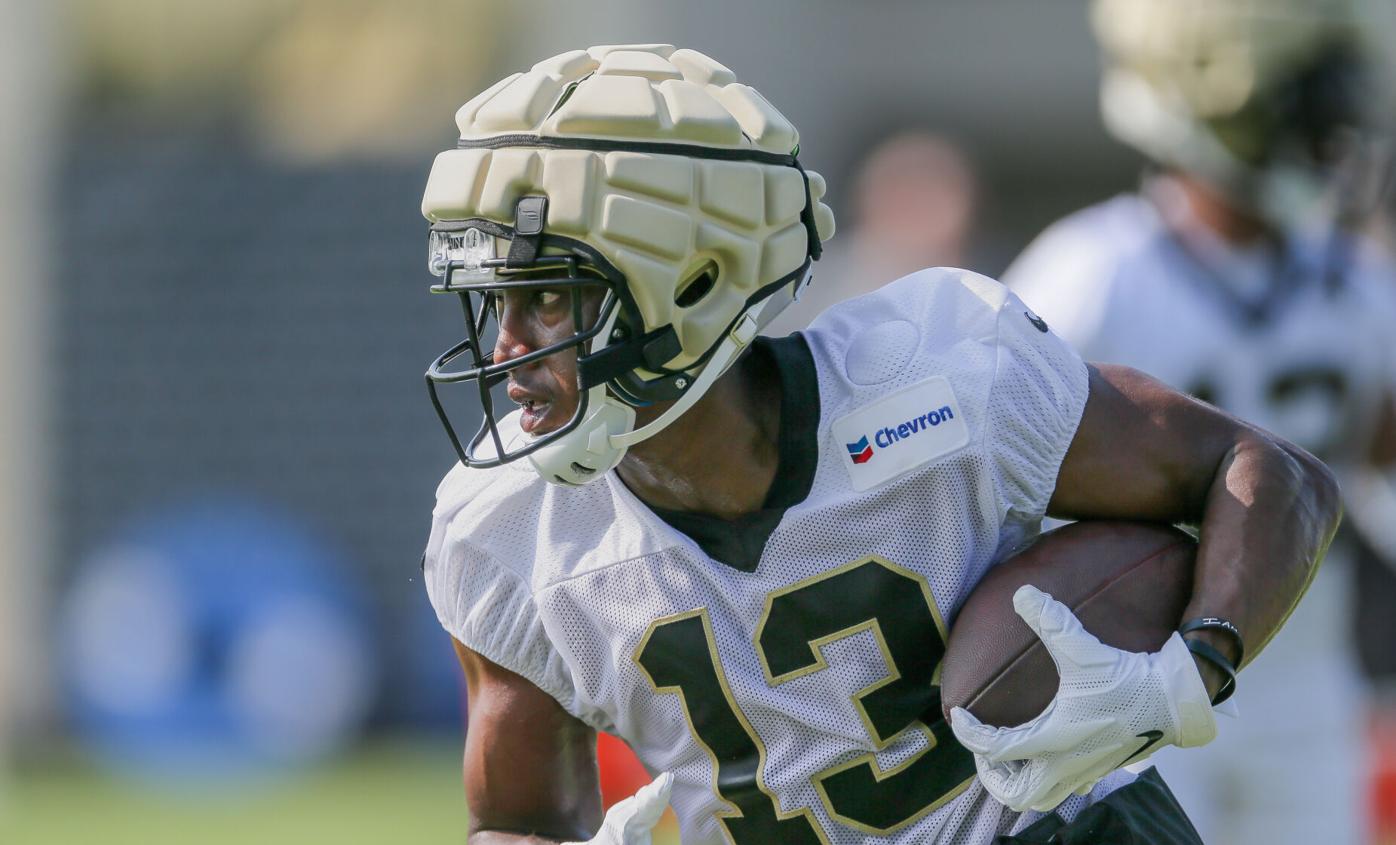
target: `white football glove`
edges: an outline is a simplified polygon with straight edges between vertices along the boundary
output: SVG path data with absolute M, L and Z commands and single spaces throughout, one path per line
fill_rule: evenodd
M 593 838 L 584 843 L 563 843 L 563 845 L 652 845 L 652 828 L 657 824 L 669 802 L 673 779 L 672 773 L 664 772 L 633 795 L 613 805 L 604 818 L 601 828 Z
M 1157 654 L 1131 653 L 1105 645 L 1086 631 L 1071 610 L 1036 588 L 1026 584 L 1014 593 L 1014 609 L 1043 642 L 1058 668 L 1061 683 L 1055 698 L 1039 716 L 1018 727 L 987 727 L 962 707 L 951 710 L 952 730 L 962 745 L 974 753 L 979 778 L 991 795 L 1015 811 L 1049 811 L 1073 793 L 1084 794 L 1101 778 L 1123 765 L 1166 745 L 1200 746 L 1214 739 L 1216 727 L 1209 696 L 1189 650 L 1176 632 Z

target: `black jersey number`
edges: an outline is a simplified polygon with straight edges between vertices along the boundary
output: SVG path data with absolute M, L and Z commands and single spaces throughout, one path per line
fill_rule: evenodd
M 1338 366 L 1319 362 L 1268 374 L 1264 387 L 1264 397 L 1270 417 L 1264 423 L 1277 433 L 1325 460 L 1340 456 L 1351 445 L 1345 440 L 1357 426 L 1358 399 L 1345 371 Z M 1219 388 L 1218 382 L 1207 376 L 1195 380 L 1187 392 L 1199 399 L 1227 410 L 1236 411 L 1234 399 Z
M 925 578 L 885 560 L 871 556 L 771 593 L 756 632 L 756 649 L 768 683 L 774 687 L 828 668 L 820 650 L 825 644 L 865 631 L 871 631 L 882 651 L 890 674 L 856 693 L 852 698 L 874 748 L 881 751 L 910 730 L 925 735 L 925 748 L 893 768 L 881 769 L 872 751 L 816 774 L 812 780 L 830 816 L 842 824 L 873 835 L 886 835 L 924 816 L 964 790 L 976 774 L 972 755 L 956 743 L 941 714 L 936 672 L 945 648 L 945 629 Z M 810 845 L 829 842 L 808 808 L 783 813 L 764 780 L 766 748 L 736 704 L 720 666 L 711 623 L 704 608 L 656 620 L 635 652 L 635 659 L 657 691 L 679 695 L 694 736 L 714 759 L 715 793 L 736 809 L 718 816 L 735 845 L 776 842 Z

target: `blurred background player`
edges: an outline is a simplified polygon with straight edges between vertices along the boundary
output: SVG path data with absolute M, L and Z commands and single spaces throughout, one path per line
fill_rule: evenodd
M 853 194 L 854 230 L 846 243 L 832 245 L 809 288 L 767 328 L 766 333 L 776 337 L 805 328 L 819 314 L 833 304 L 874 290 L 882 285 L 914 271 L 935 266 L 969 266 L 967 251 L 977 212 L 979 188 L 973 166 L 959 146 L 946 137 L 919 129 L 896 134 L 878 144 L 857 167 Z
M 1375 118 L 1389 114 L 1389 79 L 1381 62 L 1393 43 L 1375 7 L 1352 0 L 1096 0 L 1092 23 L 1106 55 L 1101 105 L 1108 130 L 1152 161 L 1139 190 L 1075 213 L 1045 231 L 1012 266 L 1004 279 L 1087 359 L 1136 366 L 1314 451 L 1344 475 L 1354 522 L 1371 521 L 1371 508 L 1351 500 L 1353 488 L 1372 465 L 1389 463 L 1392 455 L 1391 399 L 1396 276 L 1390 260 L 1357 232 L 1379 197 L 1384 168 Z M 1362 840 L 1363 692 L 1350 638 L 1352 568 L 1358 567 L 1366 601 L 1390 604 L 1392 572 L 1363 553 L 1353 530 L 1334 545 L 1308 596 L 1263 658 L 1248 670 L 1237 696 L 1241 719 L 1220 726 L 1219 741 L 1197 754 L 1160 753 L 1155 759 L 1208 843 L 1354 843 Z M 1380 659 L 1393 648 L 1389 639 L 1367 650 Z

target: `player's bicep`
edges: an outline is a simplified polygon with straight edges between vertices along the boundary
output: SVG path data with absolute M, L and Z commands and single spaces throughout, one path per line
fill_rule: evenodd
M 1047 512 L 1060 518 L 1133 519 L 1186 522 L 1200 518 L 1213 477 L 1224 456 L 1248 427 L 1213 407 L 1186 396 L 1127 366 L 1089 365 L 1090 392 L 1079 427 L 1063 461 Z
M 561 839 L 587 840 L 600 825 L 601 811 L 595 750 L 597 737 L 592 729 L 565 711 L 555 699 L 521 676 L 490 661 L 452 639 L 467 680 L 469 721 L 465 746 L 465 783 L 472 831 L 488 830 L 533 833 Z

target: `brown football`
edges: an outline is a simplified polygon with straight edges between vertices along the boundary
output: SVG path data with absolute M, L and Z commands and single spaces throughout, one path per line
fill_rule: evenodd
M 947 717 L 952 707 L 962 706 L 987 725 L 1014 726 L 1033 719 L 1052 701 L 1058 685 L 1057 669 L 1042 643 L 1014 611 L 1011 597 L 1020 586 L 1030 583 L 1073 609 L 1087 631 L 1111 646 L 1137 652 L 1158 651 L 1177 627 L 1191 595 L 1196 544 L 1192 537 L 1173 526 L 1133 522 L 1087 521 L 1073 523 L 1043 534 L 1025 548 L 993 567 L 972 591 L 953 622 L 941 670 L 942 705 Z

